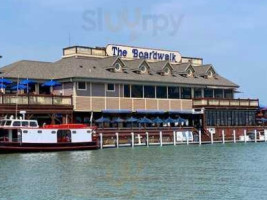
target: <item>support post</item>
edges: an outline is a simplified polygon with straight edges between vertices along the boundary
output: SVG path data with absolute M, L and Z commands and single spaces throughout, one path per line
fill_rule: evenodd
M 233 130 L 234 143 L 236 143 L 236 130 Z
M 257 130 L 255 128 L 254 135 L 254 142 L 257 143 Z
M 103 135 L 104 134 L 100 133 L 100 149 L 103 149 Z
M 162 131 L 159 132 L 160 136 L 160 146 L 163 146 L 162 137 Z
M 186 140 L 188 146 L 189 144 L 189 131 L 187 131 L 186 134 Z
M 247 136 L 246 132 L 248 131 L 244 130 L 244 140 L 245 144 L 247 141 L 246 136 Z
M 200 129 L 199 131 L 199 145 L 201 145 L 202 144 L 201 131 Z
M 12 130 L 10 128 L 8 131 L 8 138 L 9 142 L 12 142 Z
M 120 133 L 116 132 L 116 148 L 119 148 L 119 134 Z
M 150 133 L 146 132 L 146 146 L 149 147 L 149 134 Z
M 225 144 L 225 132 L 226 131 L 222 130 L 222 143 Z
M 176 133 L 177 132 L 173 131 L 173 143 L 175 147 L 176 145 Z
M 211 139 L 211 144 L 213 144 L 214 143 L 213 134 L 214 133 L 210 133 Z
M 132 132 L 131 135 L 131 145 L 133 149 L 134 147 L 134 132 Z

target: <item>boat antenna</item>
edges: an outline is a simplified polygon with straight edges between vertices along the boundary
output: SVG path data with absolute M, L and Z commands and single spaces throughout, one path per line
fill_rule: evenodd
M 15 115 L 15 119 L 18 119 L 18 115 L 17 117 L 18 113 L 18 87 L 19 81 L 19 77 L 18 75 L 17 81 L 17 85 L 16 98 L 16 106 Z

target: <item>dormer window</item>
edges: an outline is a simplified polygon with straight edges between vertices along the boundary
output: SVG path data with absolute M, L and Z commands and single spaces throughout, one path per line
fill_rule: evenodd
M 209 70 L 208 73 L 208 78 L 212 78 L 214 75 L 213 71 L 211 70 Z
M 139 68 L 139 69 L 142 74 L 147 73 L 147 67 L 145 65 L 141 65 Z
M 115 70 L 116 72 L 120 72 L 122 69 L 122 67 L 120 63 L 116 63 L 115 66 Z
M 169 75 L 170 73 L 170 68 L 169 67 L 165 67 L 164 71 L 164 75 Z
M 188 69 L 187 72 L 187 76 L 189 77 L 193 76 L 193 72 L 192 69 Z

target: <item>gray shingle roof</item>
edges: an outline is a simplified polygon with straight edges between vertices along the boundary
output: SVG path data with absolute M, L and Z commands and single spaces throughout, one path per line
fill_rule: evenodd
M 78 78 L 83 78 L 107 80 L 113 80 L 125 82 L 125 81 L 140 82 L 151 84 L 154 82 L 166 84 L 178 84 L 210 86 L 235 87 L 239 87 L 239 86 L 217 74 L 216 73 L 216 78 L 209 78 L 209 79 L 198 76 L 189 78 L 178 75 L 169 75 L 163 76 L 157 73 L 145 74 L 138 74 L 130 70 L 124 70 L 127 72 L 114 72 L 107 70 L 118 58 L 114 57 L 100 58 L 88 57 L 90 58 L 72 57 L 61 59 L 53 63 L 33 61 L 25 61 L 25 60 L 13 63 L 0 69 L 1 75 L 7 78 L 17 78 L 18 76 L 21 78 L 42 79 L 55 79 Z M 126 69 L 137 69 L 144 60 L 132 60 L 134 61 L 123 60 Z M 163 62 L 149 62 L 148 64 L 153 72 L 163 68 L 167 64 L 164 60 Z M 182 71 L 187 69 L 188 64 L 174 64 L 176 65 L 171 65 L 175 71 Z M 201 73 L 207 69 L 208 65 L 206 66 L 201 66 L 193 67 L 197 73 Z

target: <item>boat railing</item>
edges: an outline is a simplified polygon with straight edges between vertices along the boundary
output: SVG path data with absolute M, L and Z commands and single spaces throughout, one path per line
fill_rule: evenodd
M 72 105 L 72 96 L 56 95 L 32 94 L 18 94 L 20 95 L 12 94 L 4 94 L 0 95 L 0 104 L 11 104 L 30 105 Z

